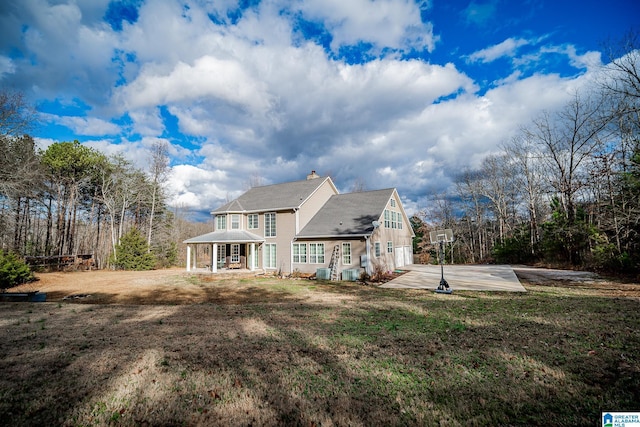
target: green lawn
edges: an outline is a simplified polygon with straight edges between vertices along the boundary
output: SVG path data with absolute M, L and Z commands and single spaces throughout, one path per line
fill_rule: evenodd
M 599 425 L 601 411 L 640 410 L 640 300 L 617 296 L 608 291 L 583 288 L 527 286 L 528 293 L 462 292 L 444 296 L 425 291 L 389 290 L 344 283 L 259 279 L 242 285 L 244 294 L 250 289 L 257 298 L 248 303 L 148 306 L 51 303 L 0 304 L 0 423 L 15 425 L 393 425 L 539 425 L 572 426 Z M 201 283 L 211 294 L 232 294 L 238 280 Z

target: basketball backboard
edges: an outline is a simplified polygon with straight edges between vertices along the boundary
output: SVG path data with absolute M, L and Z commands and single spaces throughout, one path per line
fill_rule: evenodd
M 442 242 L 449 243 L 454 241 L 453 233 L 452 229 L 442 229 L 438 230 L 430 231 L 430 240 L 432 244 L 436 244 Z

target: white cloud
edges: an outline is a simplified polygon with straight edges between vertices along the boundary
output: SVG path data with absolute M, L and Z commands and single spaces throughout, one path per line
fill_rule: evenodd
M 354 45 L 361 41 L 371 43 L 379 48 L 386 47 L 398 49 L 411 48 L 425 49 L 433 51 L 436 39 L 431 23 L 422 23 L 418 5 L 414 1 L 406 0 L 381 0 L 373 2 L 368 0 L 314 0 L 297 3 L 299 8 L 310 20 L 323 20 L 333 36 L 332 46 L 335 51 L 342 45 Z
M 50 114 L 41 114 L 41 116 L 51 121 L 67 127 L 78 135 L 95 136 L 115 135 L 120 133 L 121 131 L 120 127 L 113 123 L 93 117 L 62 116 L 58 116 Z
M 128 114 L 133 123 L 132 132 L 144 136 L 153 136 L 160 135 L 164 132 L 165 127 L 158 108 L 151 107 L 144 109 L 129 110 Z
M 270 103 L 269 97 L 261 83 L 248 75 L 241 64 L 237 61 L 205 56 L 195 60 L 193 66 L 179 61 L 173 70 L 167 74 L 161 75 L 157 74 L 155 70 L 143 69 L 137 78 L 123 89 L 121 97 L 122 105 L 128 108 L 137 108 L 175 103 L 209 97 L 218 99 L 258 113 L 266 110 Z
M 1 55 L 0 56 L 0 81 L 1 81 L 5 74 L 12 74 L 15 72 L 16 68 L 11 58 Z
M 210 210 L 224 203 L 227 197 L 228 192 L 216 184 L 225 179 L 225 173 L 221 171 L 212 171 L 189 165 L 179 165 L 172 168 L 168 182 L 168 191 L 171 196 L 170 205 L 176 207 L 186 207 L 193 208 L 197 210 Z
M 121 153 L 139 168 L 147 169 L 149 145 L 166 137 L 174 164 L 169 181 L 173 205 L 209 211 L 242 192 L 253 175 L 261 176 L 267 184 L 302 178 L 313 169 L 324 175 L 330 173 L 343 191 L 359 178 L 370 188 L 398 187 L 407 205 L 419 207 L 426 195 L 446 188 L 460 168 L 477 165 L 485 154 L 494 151 L 537 112 L 561 105 L 570 88 L 583 78 L 564 79 L 555 74 L 532 74 L 530 66 L 544 60 L 545 54 L 560 55 L 582 71 L 600 63 L 597 52 L 578 54 L 574 46 L 535 48 L 542 39 L 513 37 L 476 52 L 464 59 L 485 64 L 507 56 L 519 69 L 482 92 L 476 82 L 453 63 L 402 59 L 396 52 L 409 49 L 432 51 L 437 40 L 431 23 L 422 22 L 420 8 L 413 0 L 308 0 L 304 1 L 266 0 L 245 11 L 235 25 L 219 25 L 209 20 L 208 12 L 224 18 L 238 6 L 236 1 L 189 1 L 148 0 L 141 4 L 137 23 L 124 22 L 119 33 L 101 21 L 109 1 L 76 0 L 65 3 L 42 0 L 24 0 L 17 15 L 0 15 L 0 70 L 1 82 L 27 89 L 45 101 L 68 102 L 70 112 L 86 106 L 86 116 L 47 116 L 50 120 L 68 127 L 78 134 L 104 138 L 85 143 L 108 154 Z M 296 39 L 292 28 L 298 17 L 323 25 L 331 34 L 333 54 L 313 42 Z M 371 44 L 380 58 L 360 65 L 334 59 L 340 47 L 362 42 Z M 482 5 L 472 2 L 466 10 L 468 22 L 485 23 L 494 18 L 497 2 Z M 24 55 L 8 57 L 6 46 L 15 45 Z M 39 137 L 38 143 L 46 147 L 53 140 Z M 183 148 L 175 141 L 188 141 Z
M 521 38 L 509 38 L 500 43 L 475 52 L 469 56 L 469 60 L 473 62 L 479 61 L 485 63 L 492 62 L 499 58 L 506 56 L 511 57 L 515 55 L 518 48 L 526 45 L 530 43 L 529 41 Z

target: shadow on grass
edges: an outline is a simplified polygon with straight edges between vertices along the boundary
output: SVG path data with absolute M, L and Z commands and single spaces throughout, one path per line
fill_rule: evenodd
M 598 423 L 601 410 L 633 410 L 640 397 L 638 301 L 587 296 L 553 297 L 537 291 L 518 297 L 462 293 L 455 299 L 442 299 L 430 293 L 401 293 L 346 287 L 344 291 L 356 300 L 308 304 L 303 297 L 285 293 L 275 302 L 273 292 L 258 287 L 241 290 L 236 298 L 237 305 L 207 304 L 167 306 L 48 304 L 0 304 L 2 324 L 0 331 L 0 418 L 14 425 L 184 425 L 200 424 L 237 425 L 436 425 L 584 425 Z M 322 292 L 340 293 L 336 287 L 321 285 Z M 212 287 L 207 301 L 214 301 L 220 294 Z M 261 297 L 272 303 L 257 304 Z

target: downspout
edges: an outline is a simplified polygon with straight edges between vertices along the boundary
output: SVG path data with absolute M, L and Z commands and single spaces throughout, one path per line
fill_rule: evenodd
M 370 252 L 371 254 L 370 241 L 370 235 L 366 236 L 365 237 L 366 259 L 366 261 L 365 270 L 368 275 L 371 275 L 372 272 L 371 267 L 371 257 Z

